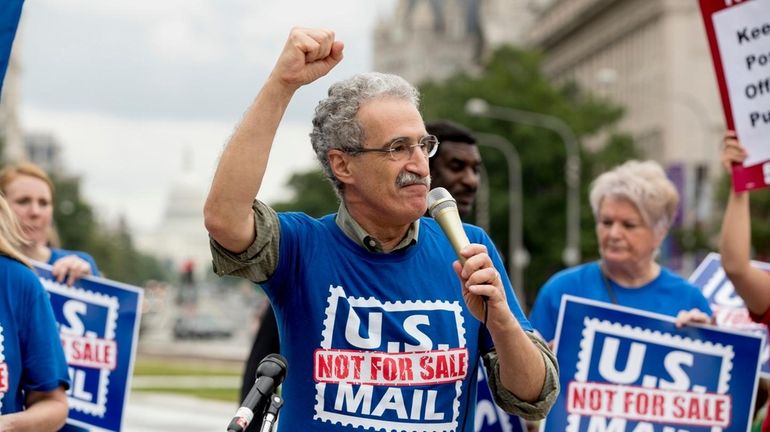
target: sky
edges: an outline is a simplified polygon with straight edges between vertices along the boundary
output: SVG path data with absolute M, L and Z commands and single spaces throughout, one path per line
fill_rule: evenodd
M 391 15 L 396 0 L 283 0 L 279 2 L 250 0 L 170 0 L 156 1 L 116 0 L 38 0 L 25 2 L 15 48 L 20 50 L 22 68 L 20 118 L 24 132 L 52 133 L 61 143 L 66 171 L 81 176 L 84 196 L 108 223 L 123 215 L 134 231 L 154 230 L 160 223 L 168 195 L 174 183 L 186 182 L 206 194 L 220 154 L 237 123 L 270 72 L 292 26 L 329 28 L 345 43 L 345 59 L 329 75 L 299 90 L 289 107 L 277 135 L 259 198 L 268 202 L 285 199 L 288 193 L 284 185 L 291 173 L 316 167 L 308 136 L 313 109 L 331 83 L 371 69 L 373 27 L 378 17 Z M 192 155 L 188 169 L 183 162 L 185 151 Z

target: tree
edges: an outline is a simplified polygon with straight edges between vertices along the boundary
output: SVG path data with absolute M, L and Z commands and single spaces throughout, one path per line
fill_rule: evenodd
M 130 234 L 125 224 L 121 223 L 117 229 L 109 229 L 98 222 L 91 205 L 82 198 L 80 191 L 80 178 L 49 173 L 54 186 L 54 212 L 53 216 L 56 235 L 55 246 L 73 250 L 81 250 L 87 252 L 93 256 L 103 276 L 118 281 L 141 286 L 148 280 L 152 279 L 164 281 L 169 280 L 170 275 L 161 262 L 154 257 L 140 252 L 135 248 Z M 0 133 L 0 165 L 5 165 L 5 139 Z
M 761 261 L 770 261 L 770 188 L 750 191 L 751 243 L 755 258 Z M 729 191 L 732 186 L 730 178 L 728 174 L 724 174 L 719 180 L 717 186 L 717 194 L 718 198 L 717 202 L 722 204 L 719 208 L 723 209 L 727 202 Z M 718 232 L 721 226 L 721 220 L 724 212 L 720 212 L 719 219 L 714 225 L 714 229 L 709 232 L 715 236 L 718 236 Z
M 559 136 L 550 130 L 504 121 L 470 116 L 464 112 L 465 102 L 472 98 L 483 98 L 492 105 L 514 108 L 555 116 L 567 123 L 579 138 L 598 136 L 598 132 L 609 132 L 601 151 L 593 153 L 581 149 L 581 253 L 584 261 L 595 259 L 598 255 L 594 230 L 594 222 L 587 198 L 587 190 L 591 180 L 602 171 L 630 158 L 639 156 L 628 136 L 612 134 L 610 128 L 622 117 L 622 109 L 583 91 L 573 82 L 555 86 L 541 72 L 541 56 L 537 52 L 506 46 L 495 51 L 479 75 L 471 76 L 460 74 L 440 83 L 430 82 L 421 86 L 423 115 L 425 119 L 444 118 L 456 121 L 476 130 L 499 135 L 514 143 L 521 159 L 524 201 L 524 243 L 532 258 L 526 273 L 525 288 L 529 304 L 534 300 L 538 290 L 545 280 L 563 267 L 561 257 L 564 247 L 566 186 L 564 178 L 565 148 Z M 508 251 L 508 211 L 507 196 L 508 182 L 505 161 L 498 153 L 481 148 L 490 183 L 490 236 L 501 251 Z
M 320 217 L 327 214 L 335 212 L 339 206 L 339 201 L 330 182 L 326 178 L 320 169 L 293 174 L 287 183 L 287 185 L 292 191 L 293 198 L 285 202 L 273 203 L 272 206 L 276 211 L 302 211 L 314 217 Z

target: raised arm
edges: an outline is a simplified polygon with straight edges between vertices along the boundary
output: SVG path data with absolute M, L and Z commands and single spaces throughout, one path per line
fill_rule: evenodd
M 226 146 L 220 159 L 204 209 L 205 225 L 213 239 L 229 251 L 238 252 L 244 251 L 255 238 L 254 217 L 251 206 L 259 190 L 267 165 L 269 154 L 276 131 L 287 106 L 297 89 L 327 74 L 342 59 L 343 43 L 335 40 L 334 33 L 329 30 L 293 28 L 283 49 L 268 79 L 245 114 Z
M 728 277 L 733 284 L 737 293 L 742 297 L 749 310 L 756 314 L 764 314 L 770 306 L 770 274 L 752 266 L 750 262 L 751 230 L 749 199 L 749 192 L 741 192 L 737 193 L 731 189 L 722 224 L 720 240 L 720 249 L 722 264 Z M 734 131 L 728 131 L 725 135 L 721 158 L 724 168 L 731 172 L 731 164 L 742 162 L 747 156 L 745 150 L 738 142 Z

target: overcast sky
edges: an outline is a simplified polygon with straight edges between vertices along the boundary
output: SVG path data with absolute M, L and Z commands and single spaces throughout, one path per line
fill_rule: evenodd
M 193 156 L 192 172 L 185 177 L 206 193 L 219 154 L 233 129 L 269 73 L 293 25 L 331 28 L 346 45 L 344 61 L 326 77 L 300 90 L 292 102 L 280 129 L 260 196 L 270 202 L 286 195 L 283 185 L 291 172 L 315 166 L 308 136 L 313 108 L 331 82 L 371 69 L 372 28 L 378 16 L 391 14 L 395 0 L 283 0 L 279 2 L 250 0 L 165 0 L 161 1 L 113 0 L 37 0 L 25 2 L 19 33 L 23 73 L 21 81 L 21 122 L 26 132 L 51 132 L 62 143 L 65 165 L 71 173 L 82 175 L 84 194 L 108 221 L 124 214 L 133 228 L 145 231 L 158 225 L 171 184 L 183 178 L 183 149 L 191 149 Z

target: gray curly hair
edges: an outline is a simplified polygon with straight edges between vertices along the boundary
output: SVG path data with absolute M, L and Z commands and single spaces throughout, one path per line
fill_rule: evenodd
M 598 221 L 598 213 L 602 200 L 607 197 L 627 200 L 634 204 L 646 224 L 659 234 L 665 234 L 671 226 L 677 212 L 679 201 L 679 194 L 675 186 L 667 177 L 662 167 L 655 161 L 642 161 L 630 160 L 602 174 L 593 181 L 589 197 L 594 216 Z
M 361 105 L 370 100 L 385 96 L 400 98 L 410 102 L 419 109 L 419 94 L 415 87 L 402 78 L 396 75 L 372 72 L 355 75 L 348 79 L 335 83 L 329 88 L 328 97 L 318 102 L 313 120 L 313 127 L 310 137 L 313 148 L 322 167 L 324 174 L 334 187 L 337 195 L 341 197 L 343 185 L 334 175 L 331 169 L 328 157 L 328 151 L 332 149 L 339 149 L 345 151 L 351 151 L 361 149 L 365 140 L 365 132 L 356 117 Z

